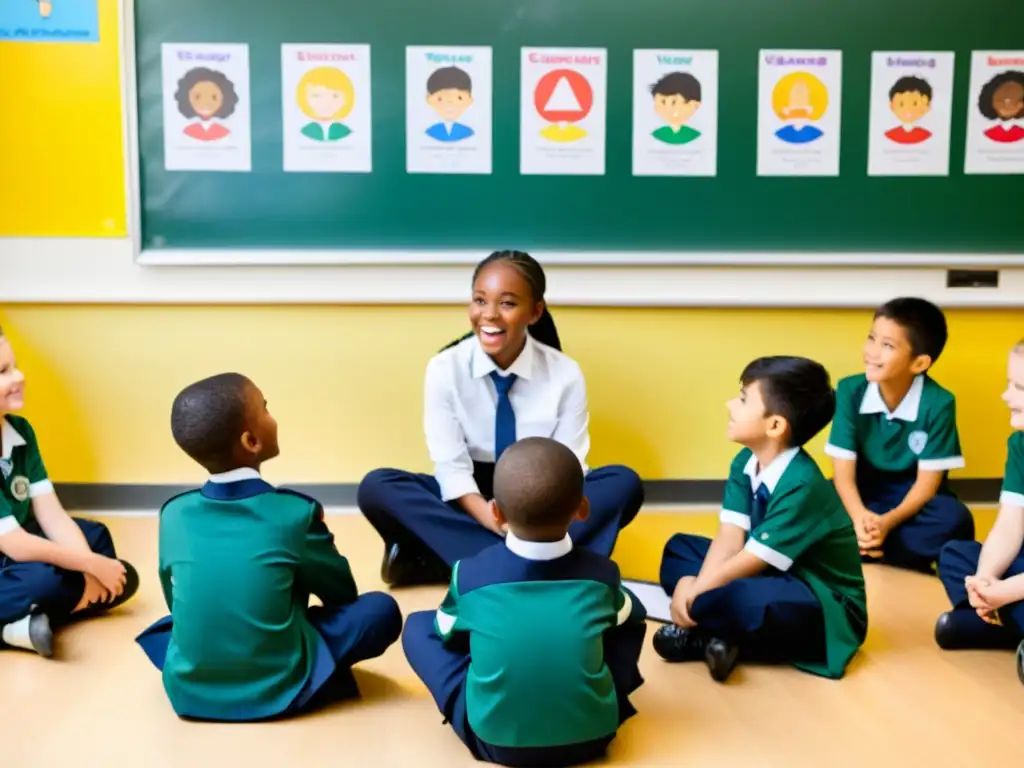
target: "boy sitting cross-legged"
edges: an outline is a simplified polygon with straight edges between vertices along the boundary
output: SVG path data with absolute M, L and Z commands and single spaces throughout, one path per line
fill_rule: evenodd
M 729 439 L 744 446 L 732 463 L 724 495 L 720 527 L 714 541 L 698 536 L 677 533 L 666 544 L 661 565 L 661 585 L 670 596 L 673 623 L 659 629 L 652 640 L 656 652 L 670 662 L 705 660 L 714 679 L 724 682 L 740 658 L 751 661 L 788 662 L 803 670 L 838 679 L 867 635 L 866 599 L 861 560 L 854 528 L 835 490 L 802 446 L 828 425 L 836 405 L 828 373 L 819 363 L 800 357 L 768 357 L 752 361 L 742 373 L 740 394 L 729 402 Z

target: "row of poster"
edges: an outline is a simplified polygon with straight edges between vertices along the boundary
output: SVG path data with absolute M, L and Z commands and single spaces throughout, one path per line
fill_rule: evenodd
M 281 48 L 284 171 L 295 172 L 372 172 L 372 111 L 370 45 L 285 43 Z M 248 46 L 244 44 L 167 44 L 162 47 L 165 155 L 166 170 L 251 171 L 251 124 Z M 492 173 L 492 48 L 483 46 L 443 47 L 406 47 L 406 165 L 408 173 L 487 174 Z M 523 48 L 521 52 L 520 170 L 522 174 L 604 175 L 608 60 L 606 48 L 568 48 Z M 635 50 L 633 64 L 633 174 L 639 176 L 716 176 L 717 170 L 719 105 L 718 50 Z M 842 51 L 762 50 L 759 55 L 757 141 L 757 174 L 765 176 L 838 176 L 842 106 Z M 872 55 L 868 174 L 872 176 L 948 176 L 954 69 L 953 52 L 876 52 Z M 972 52 L 964 173 L 1024 173 L 1024 52 Z

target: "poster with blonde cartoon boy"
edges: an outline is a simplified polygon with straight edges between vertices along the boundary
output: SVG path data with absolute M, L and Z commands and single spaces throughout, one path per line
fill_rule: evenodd
M 758 146 L 757 173 L 762 176 L 834 176 L 839 175 L 841 106 L 842 52 L 837 50 L 814 51 L 802 50 L 761 50 L 759 56 Z
M 170 171 L 204 171 L 247 172 L 251 170 L 251 143 L 248 46 L 243 44 L 188 44 L 166 43 L 162 47 L 162 61 L 165 168 Z
M 1024 51 L 972 51 L 965 160 L 965 174 L 1024 174 Z
M 370 45 L 283 44 L 281 48 L 283 116 L 283 167 L 286 172 L 349 172 L 368 173 L 372 171 L 371 102 L 370 83 Z

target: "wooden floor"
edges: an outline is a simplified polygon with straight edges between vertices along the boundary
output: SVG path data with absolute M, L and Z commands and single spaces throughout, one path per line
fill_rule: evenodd
M 934 619 L 947 606 L 940 584 L 933 578 L 870 566 L 868 570 L 870 630 L 867 644 L 843 681 L 827 681 L 787 668 L 739 668 L 726 686 L 712 682 L 703 664 L 665 665 L 647 644 L 641 664 L 646 683 L 632 699 L 641 713 L 623 727 L 607 764 L 638 766 L 740 766 L 744 768 L 874 766 L 1016 766 L 1024 759 L 1024 690 L 1014 672 L 1012 653 L 1000 652 L 940 652 L 931 638 Z M 70 628 L 58 635 L 58 658 L 49 660 L 16 650 L 0 653 L 0 765 L 21 768 L 130 765 L 148 768 L 224 766 L 235 759 L 248 768 L 292 765 L 450 767 L 477 765 L 442 719 L 396 644 L 381 658 L 356 668 L 365 699 L 292 721 L 255 725 L 194 724 L 178 721 L 167 703 L 158 674 L 132 640 L 137 632 L 166 612 L 156 578 L 156 527 L 154 518 L 107 518 L 121 554 L 134 562 L 145 580 L 136 600 L 110 616 Z M 361 591 L 379 589 L 380 544 L 364 521 L 355 515 L 328 518 L 342 550 L 349 556 Z M 441 590 L 421 588 L 395 592 L 404 612 L 437 608 Z M 628 544 L 635 556 L 646 532 L 677 525 L 692 530 L 683 516 L 645 523 L 642 515 Z M 645 566 L 639 574 L 623 568 L 626 577 L 649 578 L 654 569 Z M 658 557 L 652 537 L 650 558 Z

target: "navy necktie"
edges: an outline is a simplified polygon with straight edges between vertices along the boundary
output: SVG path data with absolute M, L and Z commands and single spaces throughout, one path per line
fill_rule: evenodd
M 515 415 L 509 397 L 509 391 L 517 377 L 514 373 L 504 377 L 499 375 L 497 371 L 493 371 L 490 375 L 495 385 L 498 397 L 497 402 L 495 424 L 495 454 L 494 459 L 496 463 L 503 452 L 516 441 L 516 432 Z
M 766 515 L 770 494 L 765 484 L 762 482 L 754 493 L 753 498 L 751 512 L 751 533 L 764 521 Z

